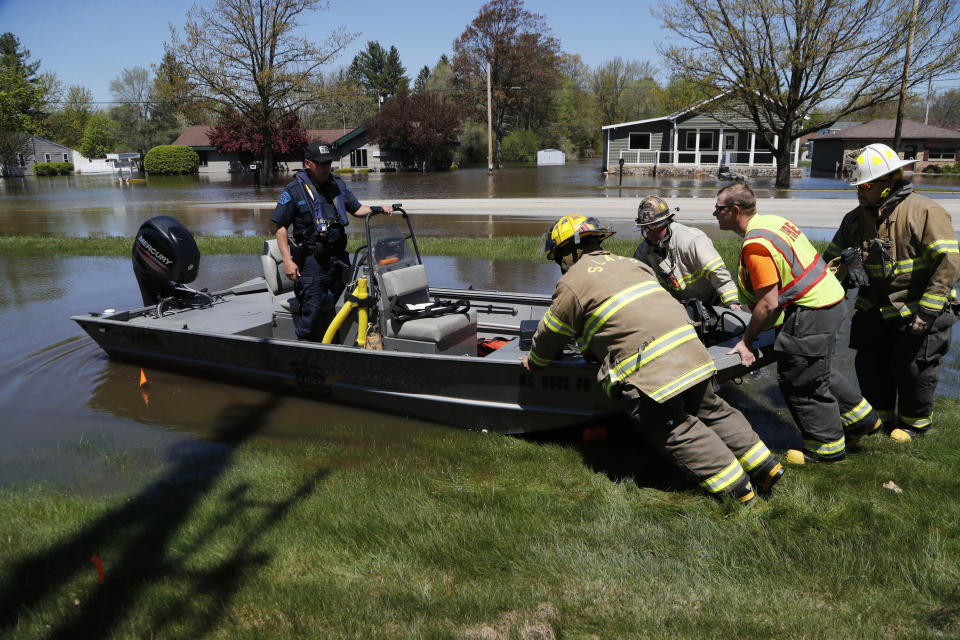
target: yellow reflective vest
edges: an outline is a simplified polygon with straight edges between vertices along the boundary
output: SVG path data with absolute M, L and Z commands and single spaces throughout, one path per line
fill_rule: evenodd
M 780 311 L 792 304 L 810 308 L 828 307 L 844 299 L 844 289 L 834 275 L 828 270 L 825 262 L 800 229 L 792 222 L 782 217 L 771 215 L 754 215 L 749 222 L 745 233 L 737 270 L 737 283 L 740 299 L 753 306 L 757 300 L 743 259 L 743 249 L 752 244 L 756 243 L 764 247 L 773 259 L 780 277 L 778 300 Z M 784 316 L 780 313 L 773 326 L 781 325 Z
M 631 384 L 657 402 L 662 402 L 711 377 L 716 371 L 715 364 L 696 333 L 683 306 L 661 287 L 650 267 L 636 260 L 611 254 L 601 250 L 583 255 L 558 282 L 551 305 L 539 323 L 528 358 L 533 367 L 544 367 L 561 352 L 565 344 L 574 339 L 584 355 L 589 354 L 601 363 L 598 380 L 609 395 L 618 384 Z

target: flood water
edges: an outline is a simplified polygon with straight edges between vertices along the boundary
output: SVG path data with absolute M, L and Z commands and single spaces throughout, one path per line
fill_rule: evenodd
M 230 413 L 263 403 L 274 406 L 257 437 L 275 439 L 338 440 L 360 432 L 381 443 L 418 434 L 442 433 L 443 428 L 423 422 L 293 397 L 278 397 L 253 389 L 148 368 L 148 402 L 140 395 L 138 366 L 111 361 L 68 317 L 110 307 L 120 309 L 141 304 L 128 259 L 79 257 L 44 259 L 0 257 L 0 426 L 0 485 L 36 481 L 81 492 L 104 493 L 124 490 L 151 471 L 162 469 L 171 456 L 183 454 L 184 449 L 223 446 L 213 440 L 215 429 Z M 441 287 L 474 287 L 551 293 L 559 273 L 554 264 L 457 258 L 426 258 L 431 283 Z M 743 410 L 766 442 L 779 450 L 800 442 L 780 398 L 771 369 L 746 378 L 742 386 L 725 383 L 722 395 Z M 196 286 L 220 289 L 259 274 L 259 256 L 203 256 Z M 955 396 L 960 388 L 960 363 L 954 349 L 946 360 L 939 392 Z M 852 377 L 852 357 L 841 334 L 838 366 Z
M 273 232 L 269 220 L 283 184 L 257 188 L 247 174 L 198 175 L 200 176 L 152 177 L 125 186 L 110 176 L 31 177 L 0 180 L 0 235 L 133 236 L 142 221 L 157 215 L 172 215 L 199 235 L 258 235 Z M 489 177 L 485 168 L 469 168 L 451 172 L 358 174 L 343 176 L 362 202 L 399 202 L 413 198 L 634 197 L 654 192 L 666 197 L 712 197 L 723 183 L 712 176 L 696 179 L 654 178 L 647 176 L 624 176 L 621 188 L 617 176 L 606 176 L 599 171 L 599 161 L 582 161 L 554 167 L 519 166 L 500 170 Z M 795 179 L 790 190 L 774 190 L 772 178 L 750 181 L 759 196 L 789 198 L 824 197 L 847 199 L 855 206 L 855 192 L 842 179 L 807 177 Z M 960 197 L 960 178 L 931 178 L 917 175 L 913 182 L 919 187 L 941 190 L 944 198 Z M 449 216 L 431 216 L 431 222 L 417 230 L 423 235 L 440 234 L 457 225 L 456 210 Z M 500 235 L 527 233 L 526 229 L 536 222 L 505 219 L 496 223 L 514 224 Z M 260 209 L 241 206 L 250 203 L 264 203 Z M 472 224 L 463 226 L 463 232 L 473 235 Z
M 141 396 L 137 366 L 111 362 L 68 316 L 141 304 L 128 258 L 0 258 L 0 453 L 0 485 L 37 481 L 82 492 L 121 492 L 187 449 L 224 446 L 215 441 L 215 425 L 246 408 L 267 404 L 273 407 L 258 438 L 341 439 L 360 432 L 379 442 L 443 431 L 428 423 L 258 391 L 149 369 L 148 398 Z M 231 204 L 275 201 L 280 187 L 255 188 L 245 176 L 165 178 L 120 187 L 108 176 L 0 180 L 0 235 L 133 236 L 142 221 L 156 215 L 174 215 L 196 233 L 210 235 L 257 235 L 273 232 L 269 220 L 273 207 L 243 208 Z M 353 177 L 349 183 L 362 201 L 401 201 L 406 197 L 635 197 L 643 187 L 670 196 L 711 196 L 718 186 L 715 178 L 683 182 L 624 177 L 624 190 L 614 189 L 616 177 L 605 177 L 589 163 L 559 167 L 521 167 L 497 172 L 491 180 L 483 168 L 433 174 L 377 174 Z M 552 263 L 492 261 L 466 258 L 426 258 L 432 285 L 551 293 L 559 273 Z M 764 440 L 777 449 L 800 443 L 769 370 L 747 378 L 742 386 L 725 385 L 723 395 L 746 413 Z M 479 220 L 450 214 L 418 220 L 418 234 L 473 236 L 540 235 L 543 221 L 505 217 Z M 220 289 L 260 274 L 259 256 L 203 256 L 196 286 Z M 796 181 L 790 197 L 834 195 L 853 199 L 853 193 L 836 180 L 807 178 Z M 939 392 L 954 396 L 960 391 L 957 349 L 952 350 L 946 361 Z M 841 335 L 838 366 L 853 378 L 852 358 Z M 960 181 L 936 183 L 960 189 Z M 631 228 L 620 233 L 635 236 Z

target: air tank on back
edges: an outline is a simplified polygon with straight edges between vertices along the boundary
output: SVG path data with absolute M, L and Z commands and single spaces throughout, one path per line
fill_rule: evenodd
M 190 231 L 175 218 L 167 216 L 158 216 L 145 221 L 138 230 L 132 249 L 133 268 L 141 293 L 144 305 L 154 305 L 164 298 L 178 295 L 178 286 L 193 282 L 198 275 L 200 252 Z

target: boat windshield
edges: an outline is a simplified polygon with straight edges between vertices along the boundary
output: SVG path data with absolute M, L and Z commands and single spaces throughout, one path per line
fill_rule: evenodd
M 370 219 L 370 244 L 373 263 L 379 272 L 385 272 L 417 265 L 421 262 L 416 250 L 411 240 L 412 233 L 406 219 L 402 216 L 389 216 L 381 215 Z

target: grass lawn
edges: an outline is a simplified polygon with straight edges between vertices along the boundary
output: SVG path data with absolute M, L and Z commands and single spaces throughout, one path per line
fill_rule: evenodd
M 343 434 L 337 442 L 266 442 L 253 437 L 265 406 L 236 407 L 218 428 L 227 444 L 181 453 L 164 471 L 121 497 L 95 498 L 32 486 L 0 489 L 0 636 L 12 638 L 698 638 L 943 638 L 960 636 L 960 480 L 960 403 L 942 400 L 937 407 L 937 431 L 907 446 L 873 436 L 843 464 L 788 470 L 772 499 L 748 508 L 713 501 L 677 478 L 631 439 L 583 445 L 441 429 L 381 444 L 361 427 L 323 427 Z M 608 470 L 627 457 L 636 471 L 625 476 Z M 103 562 L 105 581 L 99 584 L 92 554 Z M 883 487 L 891 480 L 903 493 Z
M 232 407 L 217 420 L 215 442 L 173 451 L 168 464 L 121 495 L 93 496 L 37 484 L 0 488 L 0 638 L 466 638 L 480 640 L 570 638 L 958 638 L 960 629 L 960 401 L 939 399 L 933 433 L 906 445 L 871 436 L 843 463 L 788 470 L 772 499 L 744 508 L 702 495 L 628 434 L 614 432 L 608 442 L 583 443 L 559 436 L 528 439 L 446 429 L 424 430 L 384 441 L 372 428 L 323 425 L 325 437 L 267 441 L 256 434 L 282 397 Z M 496 251 L 501 244 L 532 255 L 536 239 L 424 240 L 423 253 Z M 0 255 L 47 255 L 60 254 L 36 238 L 0 240 Z M 98 239 L 64 243 L 81 256 Z M 129 255 L 130 238 L 117 241 L 117 255 Z M 718 246 L 729 264 L 737 243 Z M 104 582 L 98 581 L 93 555 L 102 561 Z M 611 250 L 629 254 L 634 247 L 613 242 Z M 226 238 L 231 242 L 251 242 L 257 252 L 261 239 Z

